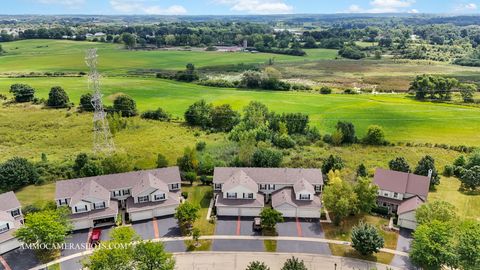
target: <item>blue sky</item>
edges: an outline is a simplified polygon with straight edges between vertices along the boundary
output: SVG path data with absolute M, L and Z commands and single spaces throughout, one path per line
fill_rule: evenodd
M 465 14 L 478 13 L 480 9 L 480 0 L 8 0 L 1 3 L 0 14 L 102 14 L 106 15 L 117 14 L 147 14 L 170 15 L 209 15 L 232 14 L 274 14 L 297 13 L 373 13 L 396 12 L 423 13 L 450 13 Z

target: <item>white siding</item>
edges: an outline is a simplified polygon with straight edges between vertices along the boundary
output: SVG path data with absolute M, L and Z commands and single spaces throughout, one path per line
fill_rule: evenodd
M 242 186 L 238 186 L 229 190 L 224 190 L 223 195 L 224 198 L 227 198 L 227 193 L 237 193 L 237 199 L 244 199 L 244 193 L 246 197 L 248 195 L 246 194 L 252 193 L 253 195 L 253 199 L 255 199 L 257 194 L 256 192 L 248 189 Z
M 74 230 L 78 230 L 85 229 L 93 227 L 93 221 L 89 219 L 86 219 L 82 220 L 76 220 L 72 221 L 74 229 Z
M 12 250 L 20 247 L 21 243 L 16 238 L 12 238 L 0 244 L 0 254 L 3 254 Z
M 240 216 L 245 216 L 250 217 L 259 216 L 262 209 L 263 208 L 240 208 Z
M 304 218 L 320 218 L 321 212 L 320 214 L 320 209 L 298 209 L 297 212 L 297 217 Z
M 395 192 L 390 191 L 386 190 L 379 190 L 378 193 L 379 196 L 389 198 L 400 200 L 403 200 L 404 198 L 404 194 L 402 193 L 397 193 L 395 198 Z
M 168 207 L 164 207 L 158 208 L 153 210 L 153 215 L 156 217 L 171 215 L 173 215 L 177 206 L 170 206 Z
M 130 213 L 129 216 L 131 221 L 136 221 L 149 219 L 153 218 L 153 211 L 151 210 L 147 210 L 145 211 Z
M 73 206 L 72 207 L 72 213 L 81 213 L 90 211 L 91 209 L 90 203 L 84 202 L 85 201 L 81 201 L 79 202 Z M 85 209 L 85 205 L 87 208 L 87 210 L 85 211 L 78 212 L 75 210 L 76 208 L 79 209 Z
M 296 200 L 301 200 L 300 197 L 302 195 L 308 195 L 306 196 L 310 195 L 310 200 L 313 200 L 314 198 L 314 194 L 307 191 L 303 191 L 299 192 L 295 194 L 296 198 Z
M 320 218 L 320 209 L 310 208 L 298 208 L 288 204 L 282 204 L 284 205 L 277 206 L 275 209 L 283 214 L 284 217 L 291 217 L 310 218 Z
M 239 209 L 240 208 L 234 207 L 217 207 L 217 215 L 220 216 L 237 216 L 240 214 Z
M 276 210 L 282 213 L 283 217 L 296 217 L 297 208 L 288 204 L 284 204 L 277 207 L 275 207 L 275 211 Z

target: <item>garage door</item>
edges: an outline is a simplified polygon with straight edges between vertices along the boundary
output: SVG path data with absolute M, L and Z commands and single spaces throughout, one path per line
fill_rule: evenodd
M 261 211 L 261 208 L 240 208 L 240 216 L 244 216 L 248 217 L 259 216 Z
M 17 239 L 13 238 L 13 239 L 8 240 L 0 244 L 0 254 L 2 254 L 10 251 L 19 247 L 20 247 L 20 243 Z
M 415 230 L 417 226 L 417 223 L 412 221 L 400 218 L 399 218 L 398 222 L 398 226 L 404 228 Z
M 297 214 L 298 217 L 303 218 L 320 218 L 320 209 L 298 209 Z
M 239 208 L 233 207 L 217 207 L 217 215 L 220 216 L 238 216 L 240 211 Z
M 153 211 L 151 210 L 145 210 L 147 211 L 143 211 L 137 212 L 129 213 L 130 219 L 132 221 L 138 221 L 142 220 L 151 219 L 153 218 Z
M 159 217 L 169 215 L 171 215 L 175 213 L 175 210 L 176 206 L 172 206 L 170 207 L 165 207 L 154 209 L 153 214 L 155 217 Z
M 286 206 L 282 207 L 278 207 L 275 209 L 282 213 L 284 217 L 296 217 L 296 208 L 288 207 L 289 206 Z
M 91 220 L 87 219 L 85 220 L 77 220 L 72 222 L 73 224 L 74 230 L 78 230 L 85 229 L 93 227 L 93 222 Z

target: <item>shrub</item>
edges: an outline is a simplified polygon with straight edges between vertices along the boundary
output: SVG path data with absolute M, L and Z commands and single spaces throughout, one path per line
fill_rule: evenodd
M 262 149 L 257 149 L 254 153 L 252 159 L 253 166 L 258 167 L 279 167 L 282 161 L 283 157 L 282 153 L 278 151 L 271 149 L 266 149 L 260 148 Z
M 84 111 L 93 112 L 94 110 L 94 108 L 92 102 L 93 95 L 90 93 L 85 94 L 81 95 L 80 99 L 79 106 L 80 111 Z
M 373 207 L 372 212 L 373 212 L 383 216 L 387 216 L 389 212 L 389 209 L 386 207 L 382 206 L 378 206 L 374 208 Z
M 450 177 L 454 175 L 454 167 L 451 165 L 445 165 L 443 172 L 443 175 L 446 177 Z
M 141 118 L 146 119 L 156 120 L 161 121 L 169 121 L 171 118 L 170 114 L 169 114 L 161 108 L 159 108 L 155 110 L 150 110 L 146 111 L 141 114 Z
M 8 160 L 0 165 L 0 189 L 5 192 L 6 191 L 16 190 L 27 185 L 34 184 L 39 180 L 39 176 L 33 164 L 24 158 L 16 157 Z
M 196 179 L 197 178 L 197 174 L 194 172 L 186 172 L 184 177 L 186 181 L 189 181 L 191 185 L 192 183 L 193 185 L 193 183 Z
M 358 226 L 353 227 L 352 232 L 352 247 L 364 256 L 370 255 L 373 253 L 377 253 L 384 245 L 384 240 L 378 231 L 373 225 L 361 222 Z
M 368 128 L 366 136 L 363 138 L 363 142 L 368 145 L 383 145 L 385 142 L 385 135 L 382 127 L 376 125 L 372 125 L 368 127 Z
M 28 102 L 32 101 L 34 97 L 35 89 L 30 86 L 26 84 L 15 84 L 11 85 L 10 90 L 9 92 L 13 94 L 16 102 Z
M 206 146 L 206 142 L 202 141 L 200 141 L 196 143 L 196 150 L 198 151 L 202 151 L 204 150 Z
M 186 192 L 181 192 L 181 196 L 185 199 L 188 199 L 188 194 L 190 193 Z
M 295 146 L 295 142 L 289 135 L 285 134 L 281 135 L 275 135 L 273 138 L 273 144 L 278 147 L 283 149 L 292 148 Z
M 59 86 L 54 86 L 56 87 L 52 87 L 49 93 L 49 97 L 47 101 L 47 106 L 55 108 L 64 108 L 69 107 L 70 103 L 69 98 L 67 94 L 63 88 Z
M 202 80 L 197 83 L 200 85 L 202 85 L 212 87 L 234 88 L 236 87 L 235 83 L 227 80 L 221 79 L 209 79 L 207 80 Z
M 323 94 L 330 94 L 332 93 L 332 89 L 330 87 L 324 86 L 320 88 L 320 93 Z
M 113 103 L 113 110 L 120 113 L 122 117 L 129 117 L 136 116 L 137 114 L 136 102 L 129 96 L 127 95 L 121 95 L 117 97 L 116 97 Z

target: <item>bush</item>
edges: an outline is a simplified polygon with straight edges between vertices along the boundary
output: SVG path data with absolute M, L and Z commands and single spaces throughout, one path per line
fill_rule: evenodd
M 384 240 L 377 229 L 373 225 L 362 222 L 356 226 L 352 230 L 352 247 L 364 256 L 370 255 L 373 253 L 377 253 L 380 249 L 384 247 Z
M 323 94 L 331 94 L 332 92 L 332 88 L 325 86 L 324 86 L 320 88 L 320 93 Z
M 388 208 L 383 206 L 378 206 L 374 208 L 373 207 L 372 212 L 373 212 L 378 214 L 382 216 L 388 216 L 389 212 Z
M 383 145 L 385 142 L 385 135 L 382 127 L 376 125 L 372 125 L 368 127 L 368 128 L 366 136 L 363 138 L 363 142 L 368 145 Z
M 116 97 L 113 103 L 113 108 L 115 112 L 119 112 L 120 113 L 122 117 L 129 117 L 136 116 L 137 114 L 136 102 L 129 96 L 127 95 L 121 95 L 117 97 Z
M 188 199 L 188 194 L 190 193 L 186 192 L 181 192 L 181 196 L 185 199 Z
M 94 111 L 94 107 L 92 103 L 92 101 L 93 95 L 90 93 L 86 93 L 88 94 L 81 95 L 80 99 L 79 106 L 80 111 L 85 111 L 92 112 Z
M 345 58 L 357 60 L 367 57 L 365 53 L 361 51 L 359 47 L 354 45 L 347 45 L 338 51 L 339 55 Z
M 445 165 L 443 172 L 443 176 L 448 177 L 450 177 L 454 175 L 454 167 L 451 165 Z
M 28 102 L 32 101 L 34 97 L 35 89 L 30 86 L 26 84 L 15 84 L 11 85 L 10 90 L 11 91 L 8 91 L 14 95 L 14 97 L 15 101 L 20 103 L 23 102 Z
M 202 80 L 197 83 L 200 85 L 202 85 L 212 87 L 234 88 L 236 87 L 235 83 L 232 82 L 227 80 L 221 79 L 210 79 L 206 80 Z
M 33 164 L 26 159 L 18 157 L 13 158 L 8 160 L 0 165 L 0 189 L 4 192 L 9 191 L 16 190 L 27 185 L 34 184 L 39 180 L 39 176 Z
M 69 102 L 70 104 L 69 98 L 67 94 L 63 88 L 59 86 L 54 86 L 56 87 L 52 87 L 49 93 L 49 97 L 47 101 L 47 106 L 55 108 L 65 108 L 70 106 Z
M 288 135 L 286 134 L 282 134 L 284 135 L 275 135 L 273 138 L 273 144 L 278 147 L 284 149 L 293 148 L 295 145 L 295 141 Z
M 217 47 L 213 46 L 208 46 L 206 49 L 206 51 L 216 51 L 219 49 Z
M 196 150 L 199 151 L 203 151 L 206 147 L 206 142 L 202 141 L 200 141 L 196 143 Z
M 150 110 L 146 111 L 141 114 L 141 118 L 146 119 L 156 120 L 161 121 L 170 121 L 171 117 L 170 114 L 169 114 L 161 108 L 159 108 L 155 110 Z

